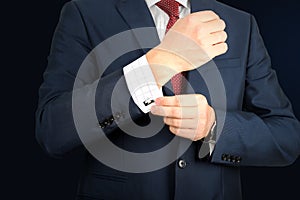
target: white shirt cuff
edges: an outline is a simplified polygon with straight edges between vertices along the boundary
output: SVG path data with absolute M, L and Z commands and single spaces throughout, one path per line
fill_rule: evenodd
M 123 70 L 128 89 L 133 99 L 133 100 L 136 104 L 144 113 L 148 113 L 149 112 L 151 107 L 154 103 L 156 98 L 161 97 L 163 96 L 162 89 L 159 89 L 156 82 L 153 74 L 145 55 L 143 56 L 124 67 Z

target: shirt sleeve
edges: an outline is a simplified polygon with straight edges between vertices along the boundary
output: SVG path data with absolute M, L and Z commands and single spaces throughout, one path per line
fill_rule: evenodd
M 163 96 L 162 89 L 159 89 L 159 88 L 156 82 L 153 74 L 145 55 L 144 55 L 126 66 L 123 69 L 124 74 L 127 86 L 135 104 L 145 113 L 149 112 L 151 107 L 154 103 L 156 98 L 161 97 Z

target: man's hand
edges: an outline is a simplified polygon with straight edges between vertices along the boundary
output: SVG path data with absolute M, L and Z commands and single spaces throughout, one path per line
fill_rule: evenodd
M 168 32 L 161 43 L 161 44 L 149 51 L 146 56 L 158 85 L 162 86 L 171 79 L 172 76 L 180 72 L 192 70 L 203 65 L 213 58 L 226 52 L 228 48 L 226 43 L 227 35 L 225 31 L 225 22 L 216 14 L 212 11 L 201 11 L 189 15 L 182 19 L 179 19 Z
M 215 120 L 215 113 L 212 107 L 208 105 L 206 97 L 202 95 L 198 94 L 193 94 L 189 95 L 182 95 L 167 97 L 162 97 L 155 100 L 156 105 L 152 106 L 151 111 L 152 114 L 164 117 L 165 124 L 169 125 L 170 131 L 176 135 L 182 137 L 195 141 L 199 140 L 207 136 Z

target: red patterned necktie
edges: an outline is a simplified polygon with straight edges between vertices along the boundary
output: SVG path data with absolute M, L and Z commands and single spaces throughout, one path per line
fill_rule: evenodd
M 169 20 L 166 28 L 166 32 L 172 27 L 179 18 L 179 8 L 180 4 L 177 1 L 173 0 L 162 0 L 155 4 L 169 16 Z M 175 95 L 177 95 L 181 93 L 184 77 L 183 73 L 178 73 L 171 78 L 171 81 L 173 89 Z

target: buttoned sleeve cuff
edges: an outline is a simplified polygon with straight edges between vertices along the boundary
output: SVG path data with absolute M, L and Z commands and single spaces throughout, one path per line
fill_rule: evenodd
M 162 89 L 159 89 L 151 69 L 145 55 L 144 55 L 126 66 L 123 69 L 123 71 L 127 86 L 135 104 L 145 113 L 149 113 L 151 106 L 155 103 L 155 99 L 163 96 Z

